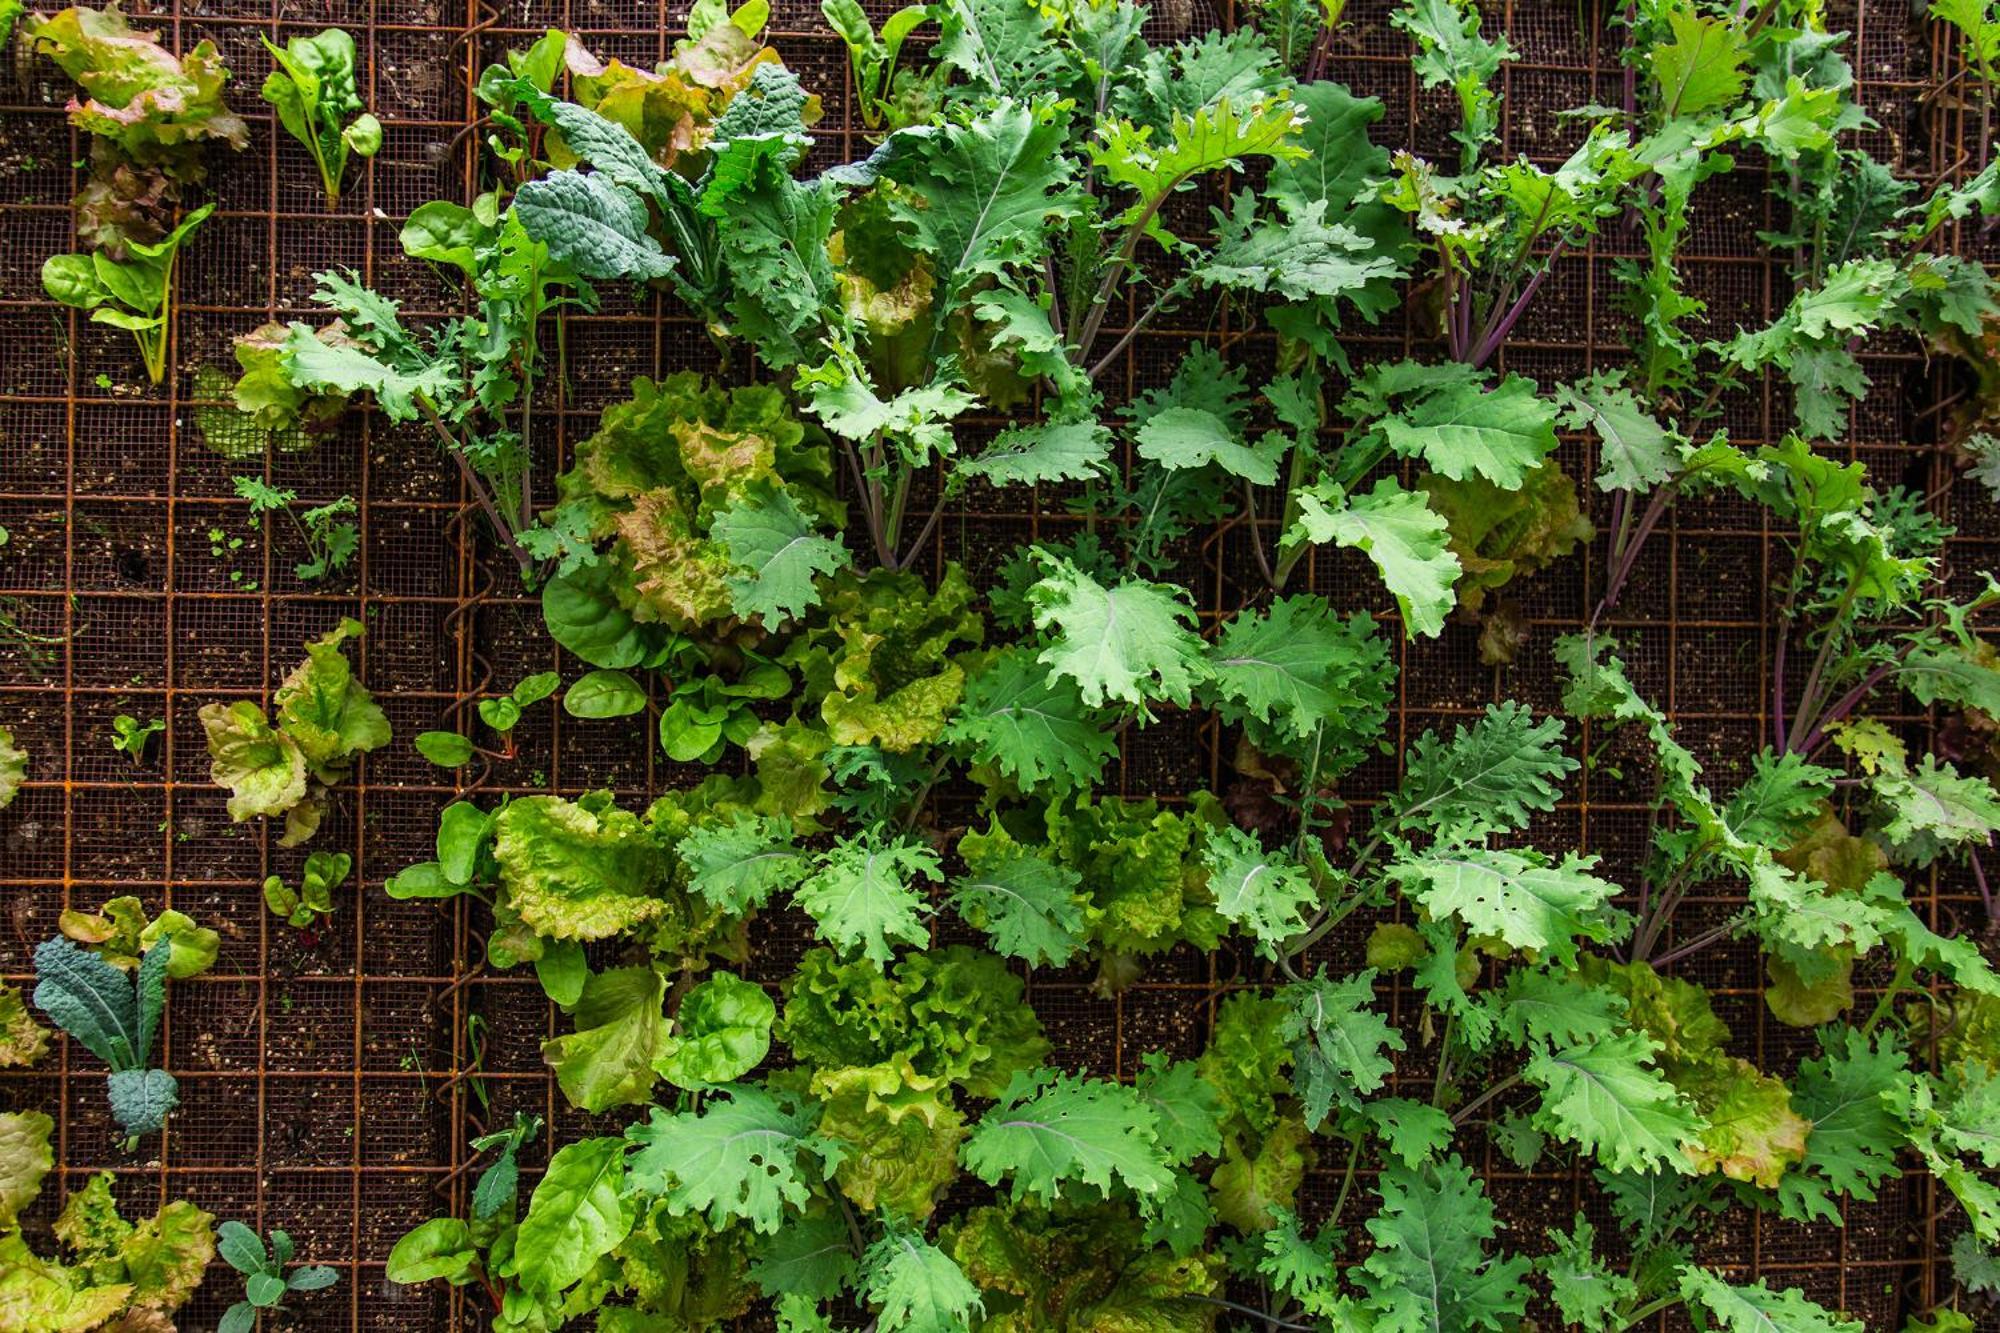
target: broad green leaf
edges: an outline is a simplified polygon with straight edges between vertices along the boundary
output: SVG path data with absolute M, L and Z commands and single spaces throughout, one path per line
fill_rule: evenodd
M 644 281 L 667 277 L 677 262 L 647 233 L 648 215 L 644 202 L 607 174 L 558 171 L 523 184 L 515 196 L 514 211 L 527 235 L 548 246 L 550 258 L 587 278 Z
M 14 800 L 26 778 L 28 759 L 28 753 L 16 744 L 11 729 L 0 725 L 0 809 L 4 809 Z
M 1236 103 L 1224 96 L 1185 115 L 1176 112 L 1165 136 L 1125 119 L 1102 124 L 1090 150 L 1095 164 L 1110 183 L 1132 190 L 1137 199 L 1120 218 L 1121 224 L 1145 226 L 1161 237 L 1155 215 L 1166 196 L 1197 176 L 1236 165 L 1250 157 L 1295 158 L 1305 154 L 1295 141 L 1306 120 L 1285 95 L 1253 95 Z
M 758 1241 L 750 1270 L 751 1278 L 765 1295 L 776 1299 L 793 1292 L 817 1302 L 834 1298 L 853 1281 L 858 1263 L 849 1231 L 840 1212 L 829 1205 L 810 1210 Z
M 965 1333 L 983 1307 L 979 1290 L 948 1255 L 924 1239 L 919 1232 L 894 1224 L 863 1254 L 861 1286 L 868 1300 L 878 1308 L 877 1322 L 884 1333 Z
M 748 573 L 728 577 L 734 611 L 740 616 L 758 616 L 774 630 L 819 603 L 820 595 L 815 580 L 849 565 L 849 553 L 837 540 L 815 533 L 813 520 L 800 511 L 790 492 L 760 481 L 751 483 L 713 520 L 713 537 L 725 545 L 734 564 Z
M 1579 1213 L 1569 1233 L 1550 1228 L 1549 1235 L 1556 1249 L 1537 1260 L 1537 1267 L 1546 1278 L 1557 1309 L 1569 1325 L 1587 1330 L 1612 1330 L 1624 1328 L 1623 1310 L 1636 1306 L 1639 1289 L 1633 1278 L 1609 1265 L 1599 1254 L 1595 1241 L 1595 1228 Z
M 1246 610 L 1233 615 L 1208 653 L 1209 676 L 1203 694 L 1226 701 L 1246 714 L 1302 740 L 1312 737 L 1329 717 L 1337 716 L 1344 702 L 1338 692 L 1342 683 L 1329 668 L 1352 653 L 1345 626 L 1335 619 L 1324 599 L 1311 594 L 1277 598 L 1265 612 Z
M 776 1006 L 762 988 L 726 970 L 719 970 L 683 996 L 674 1018 L 675 1034 L 671 1048 L 657 1066 L 662 1076 L 680 1088 L 698 1089 L 727 1083 L 744 1076 L 761 1063 L 769 1049 L 771 1028 L 776 1016 Z
M 1017 1073 L 995 1106 L 986 1112 L 963 1147 L 965 1168 L 992 1186 L 1008 1181 L 1014 1198 L 1050 1202 L 1083 1189 L 1110 1198 L 1115 1184 L 1124 1186 L 1145 1200 L 1164 1194 L 1174 1177 L 1160 1144 L 1157 1113 L 1126 1085 L 1044 1071 Z
M 1560 783 L 1580 766 L 1559 748 L 1565 731 L 1561 720 L 1552 716 L 1537 723 L 1531 710 L 1511 701 L 1489 706 L 1484 716 L 1470 726 L 1458 725 L 1448 742 L 1435 732 L 1425 732 L 1409 750 L 1404 780 L 1386 811 L 1400 828 L 1429 830 L 1442 839 L 1470 841 L 1492 834 L 1525 830 L 1536 814 L 1553 810 L 1561 794 Z
M 656 968 L 647 965 L 612 969 L 588 976 L 573 1014 L 575 1031 L 542 1043 L 541 1053 L 571 1104 L 592 1115 L 620 1105 L 642 1105 L 648 1103 L 657 1077 L 654 1067 L 667 1048 L 668 1023 L 663 1010 L 667 981 Z
M 643 711 L 647 704 L 645 692 L 631 676 L 622 671 L 598 669 L 587 673 L 568 688 L 563 697 L 564 711 L 572 716 L 590 719 L 603 719 L 627 716 Z
M 1534 383 L 1518 375 L 1507 375 L 1490 388 L 1459 377 L 1443 377 L 1419 393 L 1409 395 L 1373 425 L 1396 455 L 1419 459 L 1440 475 L 1457 481 L 1476 475 L 1507 491 L 1521 489 L 1531 471 L 1557 446 L 1554 405 L 1536 395 Z
M 1529 1295 L 1522 1282 L 1530 1264 L 1524 1257 L 1490 1257 L 1485 1248 L 1499 1230 L 1492 1206 L 1472 1173 L 1455 1156 L 1422 1168 L 1386 1167 L 1377 1181 L 1382 1207 L 1366 1224 L 1376 1248 L 1358 1268 L 1350 1270 L 1379 1320 L 1377 1327 L 1413 1330 L 1498 1330 L 1516 1327 Z
M 1457 917 L 1472 935 L 1497 937 L 1512 948 L 1542 954 L 1561 964 L 1574 964 L 1580 941 L 1603 943 L 1621 936 L 1627 924 L 1622 913 L 1608 905 L 1619 886 L 1589 873 L 1597 858 L 1570 852 L 1559 862 L 1550 862 L 1539 854 L 1480 847 L 1445 848 L 1396 862 L 1385 872 L 1436 918 Z
M 1797 1287 L 1774 1292 L 1762 1279 L 1747 1285 L 1732 1285 L 1706 1269 L 1688 1265 L 1680 1270 L 1678 1290 L 1687 1304 L 1704 1312 L 1723 1333 L 1865 1333 L 1865 1324 L 1840 1318 L 1805 1297 Z
M 203 705 L 198 715 L 206 734 L 212 781 L 231 790 L 227 808 L 233 820 L 240 822 L 259 815 L 281 815 L 303 801 L 306 795 L 306 760 L 297 743 L 272 725 L 254 701 L 239 700 L 227 705 L 216 703 Z
M 1102 423 L 1092 417 L 1011 426 L 1000 432 L 983 452 L 956 465 L 957 474 L 983 477 L 994 485 L 1030 484 L 1090 480 L 1106 471 L 1112 440 Z
M 1749 55 L 1742 23 L 1728 18 L 1702 15 L 1691 2 L 1668 7 L 1666 16 L 1671 36 L 1668 41 L 1655 46 L 1649 54 L 1649 63 L 1666 117 L 1697 116 L 1730 104 L 1742 94 L 1745 81 L 1743 66 Z
M 1627 1030 L 1594 1044 L 1534 1054 L 1523 1073 L 1545 1093 L 1537 1121 L 1558 1137 L 1588 1150 L 1612 1170 L 1656 1171 L 1664 1167 L 1687 1174 L 1695 1169 L 1682 1148 L 1702 1131 L 1704 1123 L 1652 1063 L 1653 1044 L 1642 1032 Z
M 1658 422 L 1616 372 L 1599 372 L 1569 385 L 1557 386 L 1555 398 L 1562 408 L 1561 423 L 1571 430 L 1589 429 L 1599 441 L 1599 466 L 1596 483 L 1600 490 L 1648 493 L 1678 470 L 1681 441 Z
M 761 907 L 777 890 L 795 888 L 811 870 L 808 858 L 794 843 L 791 821 L 783 817 L 756 816 L 731 822 L 702 824 L 683 838 L 676 850 L 689 875 L 688 888 L 731 915 L 742 915 Z
M 630 1188 L 641 1194 L 661 1197 L 674 1217 L 702 1212 L 717 1229 L 739 1218 L 761 1233 L 775 1233 L 791 1213 L 804 1206 L 825 1169 L 837 1161 L 837 1149 L 814 1136 L 815 1113 L 789 1109 L 760 1087 L 739 1084 L 722 1090 L 698 1112 L 669 1112 L 656 1106 L 646 1123 L 629 1127 L 625 1136 L 635 1148 L 630 1164 Z
M 1329 482 L 1297 492 L 1298 518 L 1284 540 L 1287 545 L 1329 543 L 1361 551 L 1371 559 L 1398 605 L 1409 637 L 1435 637 L 1457 603 L 1455 587 L 1462 569 L 1457 556 L 1450 551 L 1449 522 L 1416 493 L 1404 491 L 1394 479 L 1384 478 L 1368 494 L 1351 496 Z
M 1394 258 L 1376 252 L 1373 240 L 1330 219 L 1326 201 L 1285 207 L 1282 219 L 1259 213 L 1254 191 L 1239 192 L 1232 213 L 1217 212 L 1217 241 L 1206 257 L 1192 268 L 1191 277 L 1205 284 L 1259 293 L 1271 293 L 1293 301 L 1345 297 L 1353 299 L 1370 286 L 1400 276 L 1401 267 Z
M 882 965 L 893 957 L 893 941 L 922 947 L 929 942 L 929 932 L 921 917 L 926 902 L 918 885 L 942 878 L 936 854 L 922 843 L 901 839 L 886 839 L 872 831 L 842 839 L 824 858 L 818 869 L 797 888 L 794 901 L 814 918 L 823 937 L 843 951 L 857 948 L 871 961 Z
M 1170 406 L 1150 416 L 1137 431 L 1137 449 L 1140 456 L 1172 469 L 1196 469 L 1215 464 L 1224 471 L 1259 485 L 1275 484 L 1278 464 L 1291 442 L 1276 432 L 1267 433 L 1258 441 L 1250 444 L 1238 438 L 1231 424 L 1213 412 L 1190 406 Z
M 626 1193 L 625 1142 L 617 1137 L 587 1138 L 565 1145 L 551 1158 L 515 1234 L 513 1249 L 498 1270 L 530 1292 L 549 1298 L 573 1286 L 632 1231 L 635 1219 L 634 1205 Z
M 969 873 L 951 882 L 950 903 L 968 923 L 987 934 L 996 953 L 1035 965 L 1063 966 L 1086 947 L 1085 900 L 1078 891 L 1082 879 L 1075 870 L 1035 855 L 1017 849 L 975 858 L 968 853 Z
M 1221 1096 L 1202 1076 L 1198 1062 L 1186 1060 L 1171 1063 L 1165 1054 L 1155 1051 L 1144 1055 L 1134 1086 L 1141 1100 L 1153 1110 L 1158 1120 L 1157 1140 L 1171 1162 L 1182 1166 L 1204 1156 L 1212 1156 L 1221 1152 Z
M 908 150 L 890 157 L 884 171 L 908 189 L 892 198 L 892 208 L 899 220 L 913 231 L 918 246 L 935 260 L 945 307 L 982 277 L 997 276 L 1012 264 L 1038 261 L 1057 229 L 1053 225 L 1078 208 L 1070 184 L 1074 164 L 1062 152 L 1065 124 L 1052 105 L 1027 105 L 1003 98 L 969 120 L 947 122 L 924 136 L 911 135 Z
M 1884 1095 L 1893 1093 L 1907 1073 L 1907 1055 L 1891 1036 L 1872 1042 L 1867 1034 L 1852 1028 L 1828 1029 L 1819 1033 L 1823 1056 L 1803 1062 L 1793 1082 L 1792 1108 L 1813 1123 L 1802 1162 L 1782 1178 L 1778 1188 L 1780 1203 L 1787 1216 L 1799 1222 L 1818 1220 L 1838 1224 L 1842 1217 L 1838 1196 L 1846 1193 L 1864 1201 L 1875 1199 L 1878 1185 L 1897 1174 L 1896 1157 L 1902 1146 L 1902 1128 Z
M 1083 702 L 1092 707 L 1120 701 L 1141 709 L 1154 700 L 1186 705 L 1204 669 L 1201 640 L 1190 629 L 1196 617 L 1180 589 L 1128 578 L 1108 588 L 1065 558 L 1038 551 L 1045 575 L 1029 592 L 1036 628 L 1053 632 L 1053 642 L 1038 655 L 1053 677 L 1065 677 L 1076 682 Z
M 1076 682 L 1039 669 L 1030 648 L 1008 647 L 970 675 L 962 703 L 946 727 L 943 739 L 950 744 L 967 746 L 973 763 L 991 764 L 1029 793 L 1047 786 L 1059 789 L 1090 787 L 1117 751 L 1116 741 L 1085 708 Z
M 1876 777 L 1872 792 L 1886 813 L 1881 834 L 1920 864 L 1931 858 L 1923 852 L 1930 847 L 1962 844 L 1985 845 L 1994 832 L 2000 831 L 2000 797 L 1983 777 L 1960 775 L 1952 766 L 1926 754 L 1913 771 Z
M 1373 1009 L 1375 972 L 1371 968 L 1334 982 L 1326 978 L 1323 969 L 1312 978 L 1283 987 L 1276 995 L 1287 1011 L 1279 1030 L 1292 1049 L 1293 1071 L 1308 1128 L 1318 1130 L 1336 1105 L 1347 1110 L 1363 1110 L 1363 1097 L 1381 1090 L 1395 1066 L 1384 1052 L 1405 1050 L 1404 1038 Z
M 293 387 L 345 395 L 370 392 L 391 421 L 406 422 L 420 418 L 423 404 L 450 403 L 463 389 L 456 366 L 440 361 L 404 367 L 351 343 L 324 342 L 309 325 L 292 323 L 280 356 L 284 376 Z
M 556 642 L 593 667 L 621 669 L 636 667 L 648 656 L 649 638 L 646 632 L 620 604 L 611 586 L 612 573 L 607 564 L 599 563 L 553 577 L 542 589 L 541 608 L 544 621 Z
M 663 853 L 634 814 L 603 803 L 578 804 L 547 795 L 515 799 L 496 812 L 493 848 L 506 905 L 527 927 L 548 939 L 591 940 L 608 938 L 663 917 L 670 909 L 669 901 L 655 891 L 667 872 Z
M 1260 953 L 1275 957 L 1276 947 L 1304 928 L 1306 910 L 1317 903 L 1319 895 L 1310 872 L 1288 854 L 1267 852 L 1254 834 L 1232 825 L 1210 830 L 1203 843 L 1202 862 L 1208 873 L 1208 888 L 1219 914 L 1257 939 Z

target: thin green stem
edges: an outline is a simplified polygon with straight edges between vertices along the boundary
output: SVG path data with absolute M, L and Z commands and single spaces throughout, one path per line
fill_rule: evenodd
M 1344 1172 L 1341 1186 L 1329 1218 L 1330 1225 L 1339 1226 L 1341 1217 L 1356 1177 L 1356 1170 L 1361 1147 L 1361 1139 L 1357 1136 L 1352 1142 Z
M 1638 1308 L 1628 1316 L 1621 1328 L 1626 1329 L 1633 1328 L 1649 1317 L 1681 1303 L 1682 1298 L 1678 1294 L 1663 1296 Z
M 1809 721 L 1816 719 L 1820 706 L 1815 696 L 1840 634 L 1840 629 L 1860 590 L 1859 578 L 1850 582 L 1827 625 L 1813 663 L 1800 692 L 1796 711 L 1788 735 L 1802 738 L 1810 733 Z
M 1464 1123 L 1473 1113 L 1522 1082 L 1522 1075 L 1517 1073 L 1506 1078 L 1493 1085 L 1450 1116 L 1455 1126 Z

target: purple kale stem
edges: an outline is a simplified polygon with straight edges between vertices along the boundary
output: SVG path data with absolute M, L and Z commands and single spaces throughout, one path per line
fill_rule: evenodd
M 1988 923 L 1991 924 L 2000 919 L 2000 913 L 1996 913 L 1996 904 L 1976 849 L 1968 851 L 1968 855 L 1976 883 L 1981 896 Z
M 1773 721 L 1775 750 L 1781 754 L 1787 751 L 1787 719 L 1785 677 L 1785 669 L 1790 633 L 1790 625 L 1780 617 L 1778 639 L 1774 652 L 1773 681 Z
M 1544 265 L 1533 277 L 1499 323 L 1487 334 L 1468 361 L 1475 368 L 1482 367 L 1499 349 L 1564 251 L 1566 242 L 1558 240 Z
M 1843 721 L 1901 661 L 1900 654 L 1897 661 L 1877 666 L 1855 687 L 1826 709 L 1799 747 L 1800 753 L 1810 755 L 1824 743 L 1826 730 Z M 1907 645 L 1902 653 L 1911 651 Z
M 1683 959 L 1724 938 L 1731 932 L 1733 923 L 1725 923 L 1706 932 L 1687 943 L 1683 944 L 1652 960 L 1651 964 L 1656 970 Z
M 1591 620 L 1593 626 L 1614 608 L 1636 564 L 1639 553 L 1665 513 L 1674 490 L 1673 485 L 1666 485 L 1655 491 L 1623 555 L 1614 570 L 1603 597 Z

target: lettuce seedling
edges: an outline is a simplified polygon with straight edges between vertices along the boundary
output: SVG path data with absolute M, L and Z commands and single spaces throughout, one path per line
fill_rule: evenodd
M 260 95 L 275 108 L 281 123 L 313 156 L 330 202 L 337 202 L 350 153 L 364 159 L 374 156 L 382 144 L 382 127 L 375 117 L 365 111 L 357 89 L 357 57 L 352 37 L 337 27 L 310 37 L 292 36 L 283 49 L 260 37 L 278 66 L 266 77 Z
M 228 810 L 237 823 L 259 815 L 285 817 L 281 846 L 293 846 L 310 838 L 324 816 L 328 789 L 349 773 L 360 756 L 389 742 L 391 725 L 369 691 L 357 681 L 341 645 L 364 632 L 359 622 L 347 617 L 331 632 L 307 645 L 307 659 L 293 670 L 274 694 L 275 722 L 253 700 L 205 704 L 198 713 L 206 735 L 213 782 L 231 788 Z
M 187 239 L 213 212 L 213 205 L 204 205 L 190 213 L 158 243 L 131 242 L 125 247 L 129 257 L 121 262 L 103 251 L 54 255 L 44 262 L 41 279 L 48 296 L 65 305 L 91 312 L 92 321 L 129 331 L 138 345 L 149 380 L 156 385 L 164 378 L 170 335 L 170 305 L 176 256 Z
M 91 135 L 90 174 L 73 202 L 78 237 L 87 245 L 123 260 L 134 242 L 156 243 L 167 231 L 183 197 L 183 187 L 205 178 L 207 146 L 218 142 L 240 151 L 249 141 L 249 126 L 223 102 L 223 89 L 230 76 L 213 43 L 204 39 L 180 57 L 164 49 L 147 33 L 134 30 L 115 7 L 101 11 L 77 6 L 48 17 L 30 15 L 24 28 L 32 51 L 49 58 L 75 81 L 83 95 L 68 103 L 69 123 Z

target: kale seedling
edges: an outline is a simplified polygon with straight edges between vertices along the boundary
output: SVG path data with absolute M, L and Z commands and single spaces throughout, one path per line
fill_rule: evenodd
M 178 1102 L 177 1081 L 165 1070 L 150 1067 L 150 1057 L 162 1016 L 172 943 L 163 940 L 147 950 L 132 978 L 68 938 L 57 936 L 40 944 L 34 954 L 38 981 L 33 997 L 35 1004 L 66 1032 L 111 1068 L 107 1088 L 113 1115 L 127 1132 L 126 1149 L 134 1147 L 140 1136 L 159 1129 Z
M 266 77 L 260 95 L 276 109 L 283 127 L 309 149 L 318 167 L 329 201 L 337 203 L 349 153 L 365 159 L 373 156 L 382 144 L 382 128 L 374 116 L 364 111 L 357 89 L 355 44 L 349 33 L 331 28 L 311 37 L 293 36 L 282 49 L 261 38 L 278 66 Z
M 156 717 L 142 725 L 131 715 L 121 713 L 114 717 L 112 725 L 113 735 L 111 743 L 114 750 L 128 754 L 135 764 L 143 761 L 144 753 L 152 737 L 165 732 L 166 724 L 164 720 Z
M 287 1232 L 277 1229 L 271 1230 L 269 1251 L 253 1230 L 238 1221 L 224 1221 L 217 1230 L 217 1253 L 244 1277 L 245 1298 L 228 1307 L 217 1327 L 217 1333 L 248 1333 L 255 1325 L 259 1311 L 276 1311 L 287 1293 L 315 1291 L 329 1287 L 339 1280 L 337 1270 L 323 1265 L 305 1265 L 287 1274 L 284 1269 L 293 1256 L 293 1244 Z
M 298 497 L 295 491 L 273 487 L 253 476 L 233 476 L 232 480 L 236 495 L 248 502 L 252 519 L 274 512 L 284 514 L 294 525 L 307 548 L 308 558 L 295 564 L 294 573 L 302 581 L 314 581 L 345 569 L 352 561 L 359 547 L 359 530 L 355 523 L 346 521 L 359 512 L 355 498 L 345 495 L 327 504 L 296 512 L 293 507 Z

